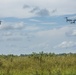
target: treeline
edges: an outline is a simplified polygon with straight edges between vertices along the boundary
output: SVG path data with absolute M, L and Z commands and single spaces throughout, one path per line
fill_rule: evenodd
M 72 52 L 68 53 L 61 53 L 57 54 L 53 53 L 45 53 L 42 51 L 43 52 L 35 53 L 37 52 L 33 52 L 30 54 L 22 54 L 18 55 L 10 54 L 7 55 L 1 54 L 0 57 L 3 56 L 4 57 L 8 57 L 13 56 L 11 57 L 23 56 L 30 56 L 39 55 L 52 56 L 64 56 L 62 55 L 66 56 L 71 55 L 76 55 L 76 53 L 70 53 Z
M 66 53 L 61 54 L 49 53 L 39 52 L 41 53 L 34 53 L 34 52 L 31 54 L 27 54 L 15 55 L 11 54 L 7 55 L 0 55 L 0 75 L 76 75 L 76 53 L 70 53 L 66 54 Z

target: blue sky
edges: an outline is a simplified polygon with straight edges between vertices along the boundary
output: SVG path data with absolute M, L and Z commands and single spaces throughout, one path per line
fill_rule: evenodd
M 68 52 L 76 53 L 76 24 L 70 24 L 68 21 L 67 23 L 65 18 L 66 16 L 71 19 L 76 19 L 76 0 L 0 0 L 0 19 L 2 22 L 2 24 L 0 26 L 0 54 L 29 54 L 33 52 L 39 52 L 43 51 L 46 52 L 63 53 L 70 53 Z

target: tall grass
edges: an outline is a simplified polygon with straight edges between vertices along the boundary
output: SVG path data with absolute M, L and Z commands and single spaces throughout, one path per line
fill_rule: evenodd
M 61 54 L 47 53 L 39 52 L 41 53 L 36 54 L 38 53 L 33 53 L 29 55 L 25 55 L 21 54 L 20 56 L 10 55 L 0 55 L 0 75 L 76 75 L 76 54 L 68 53 L 70 54 Z

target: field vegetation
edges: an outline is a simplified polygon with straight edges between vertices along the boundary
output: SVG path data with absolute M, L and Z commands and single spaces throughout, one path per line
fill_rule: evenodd
M 11 55 L 13 54 L 9 55 L 0 55 L 0 75 L 76 75 L 76 53 L 72 53 L 64 54 L 66 53 L 61 54 L 47 53 L 41 52 L 39 53 L 33 53 L 28 55 L 24 54 L 18 55 L 20 56 L 16 55 Z

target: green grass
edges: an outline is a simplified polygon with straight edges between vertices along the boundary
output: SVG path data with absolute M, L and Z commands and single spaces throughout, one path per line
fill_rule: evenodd
M 38 53 L 35 53 L 28 55 L 14 56 L 16 55 L 0 55 L 0 75 L 76 75 L 76 54 L 68 53 L 70 54 L 58 54 L 58 55 L 53 53 L 49 53 L 49 54 L 41 52 L 42 53 L 36 54 Z

